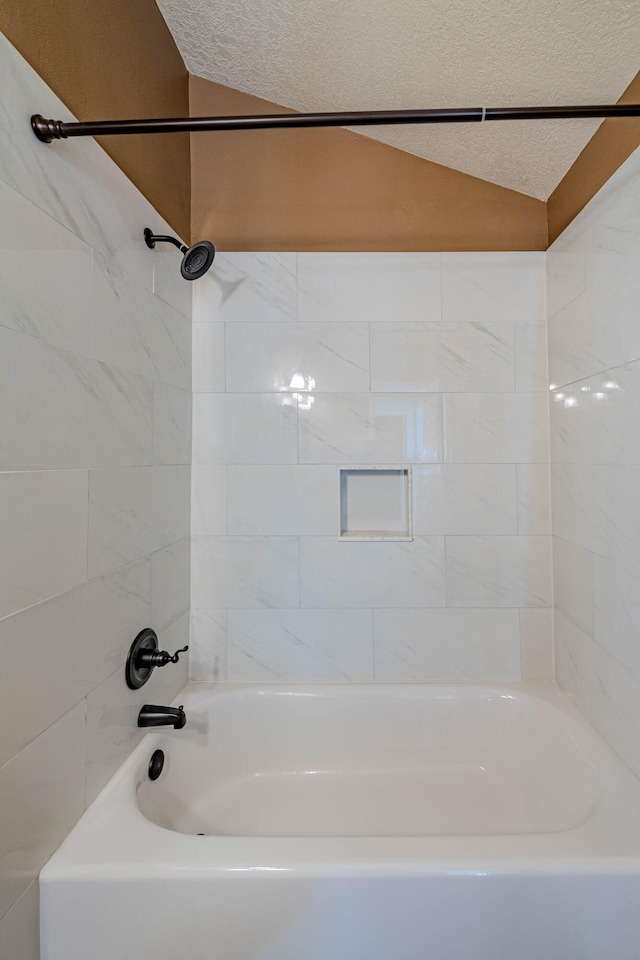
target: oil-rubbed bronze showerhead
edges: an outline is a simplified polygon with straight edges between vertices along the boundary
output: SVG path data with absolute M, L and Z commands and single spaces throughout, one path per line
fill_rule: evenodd
M 204 275 L 212 265 L 215 255 L 214 245 L 209 241 L 200 241 L 188 247 L 180 242 L 177 238 L 163 235 L 154 235 L 150 228 L 145 228 L 144 233 L 145 242 L 151 250 L 155 247 L 156 242 L 169 242 L 176 246 L 184 255 L 181 265 L 181 274 L 184 279 L 192 281 Z
M 204 275 L 208 270 L 212 264 L 215 256 L 215 249 L 212 243 L 208 241 L 200 241 L 186 250 L 181 266 L 181 273 L 184 278 L 188 280 L 194 280 Z

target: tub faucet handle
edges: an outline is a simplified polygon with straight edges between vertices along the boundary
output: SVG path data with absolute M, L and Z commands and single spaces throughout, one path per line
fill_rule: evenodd
M 179 655 L 189 650 L 189 646 L 187 645 L 182 648 L 176 651 L 173 656 L 169 656 L 169 661 L 175 664 L 179 662 Z
M 164 650 L 159 649 L 157 633 L 151 628 L 145 628 L 136 637 L 130 648 L 125 669 L 126 682 L 130 689 L 138 689 L 146 683 L 154 669 L 158 667 L 163 667 L 170 663 L 177 664 L 180 658 L 180 654 L 185 653 L 190 647 L 186 645 L 172 654 Z
M 179 662 L 179 655 L 189 649 L 188 645 L 175 652 L 172 656 L 166 651 L 161 651 L 157 649 L 149 650 L 143 650 L 138 654 L 136 662 L 138 666 L 153 667 L 161 667 L 171 663 L 175 664 Z

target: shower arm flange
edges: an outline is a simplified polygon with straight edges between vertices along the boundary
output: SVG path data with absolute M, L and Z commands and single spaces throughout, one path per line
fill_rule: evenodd
M 117 135 L 206 132 L 240 130 L 381 125 L 474 122 L 504 120 L 582 119 L 587 118 L 640 117 L 640 104 L 619 103 L 611 105 L 594 105 L 492 108 L 485 107 L 342 112 L 332 113 L 303 113 L 237 116 L 91 121 L 63 121 L 48 119 L 39 114 L 31 116 L 31 125 L 36 138 L 46 143 L 71 137 Z

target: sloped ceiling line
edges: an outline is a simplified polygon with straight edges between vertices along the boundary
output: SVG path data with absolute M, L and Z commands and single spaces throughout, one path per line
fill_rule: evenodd
M 191 74 L 302 112 L 434 107 L 489 103 L 495 106 L 616 102 L 637 72 L 640 43 L 640 4 L 625 0 L 431 0 L 303 0 L 157 0 Z M 541 199 L 547 199 L 600 125 L 600 120 L 516 121 L 506 124 L 358 128 L 358 132 L 412 154 Z

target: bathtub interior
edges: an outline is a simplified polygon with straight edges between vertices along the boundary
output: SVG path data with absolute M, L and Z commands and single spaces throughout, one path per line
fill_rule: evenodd
M 573 829 L 590 818 L 600 800 L 600 780 L 578 724 L 554 705 L 513 689 L 472 685 L 395 685 L 305 685 L 226 688 L 193 696 L 185 735 L 157 737 L 166 754 L 165 768 L 157 782 L 144 778 L 137 788 L 137 804 L 146 818 L 160 827 L 183 834 L 234 837 L 411 837 L 553 833 Z

